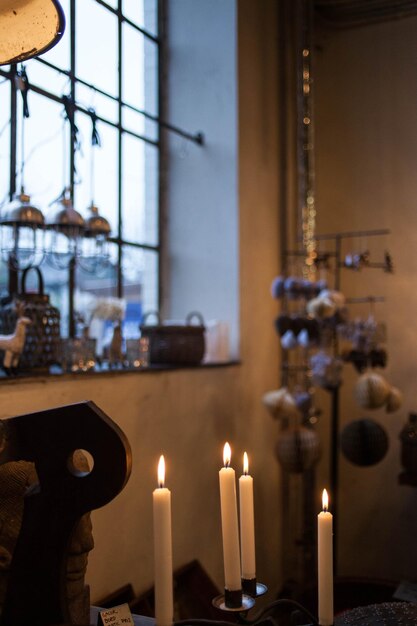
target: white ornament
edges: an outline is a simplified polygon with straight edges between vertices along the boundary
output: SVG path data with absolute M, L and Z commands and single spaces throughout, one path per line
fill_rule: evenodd
M 387 400 L 390 390 L 390 386 L 383 376 L 374 372 L 368 372 L 360 376 L 355 387 L 355 395 L 359 406 L 365 409 L 376 409 L 384 405 Z
M 277 419 L 282 418 L 288 418 L 298 415 L 298 410 L 293 397 L 286 387 L 281 388 L 281 389 L 270 391 L 264 394 L 262 399 L 263 403 L 271 413 L 272 417 Z
M 14 333 L 9 335 L 0 335 L 0 350 L 4 350 L 5 354 L 4 353 L 3 365 L 6 369 L 18 367 L 19 360 L 24 348 L 26 332 L 26 326 L 32 323 L 28 317 L 18 317 Z

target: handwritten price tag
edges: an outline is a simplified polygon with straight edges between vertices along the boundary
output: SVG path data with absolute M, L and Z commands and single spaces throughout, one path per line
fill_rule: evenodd
M 110 609 L 106 609 L 100 612 L 98 618 L 98 626 L 134 626 L 134 622 L 129 608 L 129 605 L 126 603 L 121 605 L 114 607 Z

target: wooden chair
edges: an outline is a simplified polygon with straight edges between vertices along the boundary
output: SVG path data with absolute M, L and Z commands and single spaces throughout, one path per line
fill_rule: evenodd
M 128 441 L 117 425 L 92 402 L 83 402 L 4 420 L 1 424 L 0 435 L 0 465 L 12 461 L 23 460 L 33 462 L 39 479 L 39 486 L 25 497 L 21 530 L 13 554 L 6 597 L 0 621 L 0 626 L 48 626 L 72 623 L 66 593 L 66 579 L 68 548 L 72 533 L 83 515 L 110 502 L 123 488 L 129 477 L 131 469 L 131 451 Z M 73 462 L 74 451 L 84 450 L 91 454 L 94 463 L 90 472 L 80 471 Z

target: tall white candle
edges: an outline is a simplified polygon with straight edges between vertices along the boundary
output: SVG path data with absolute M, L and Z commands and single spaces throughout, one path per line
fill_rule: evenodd
M 333 602 L 333 519 L 332 515 L 328 510 L 328 494 L 324 489 L 322 498 L 323 510 L 318 516 L 318 608 L 319 624 L 322 626 L 332 626 L 334 621 Z
M 229 444 L 227 442 L 224 447 L 224 466 L 219 473 L 221 509 L 223 549 L 225 584 L 225 588 L 230 591 L 237 591 L 241 589 L 241 576 L 238 523 L 236 491 L 235 478 L 235 471 L 230 467 L 231 451 Z
M 248 457 L 245 451 L 243 463 L 243 474 L 239 479 L 240 527 L 241 553 L 242 575 L 243 579 L 251 580 L 256 578 L 255 549 L 254 501 L 253 500 L 253 479 L 249 474 Z
M 158 466 L 158 488 L 154 490 L 153 495 L 154 550 L 155 602 L 155 614 L 156 626 L 170 626 L 173 622 L 173 579 L 172 556 L 171 511 L 171 493 L 168 489 L 164 487 L 165 477 L 165 466 L 164 457 L 161 455 Z

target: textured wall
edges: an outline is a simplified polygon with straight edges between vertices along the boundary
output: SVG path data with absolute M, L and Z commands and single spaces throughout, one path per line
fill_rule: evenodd
M 375 419 L 387 429 L 390 439 L 388 455 L 379 465 L 362 470 L 341 459 L 341 498 L 339 518 L 340 573 L 348 575 L 361 575 L 391 579 L 415 579 L 417 549 L 415 539 L 417 523 L 417 490 L 396 484 L 400 469 L 400 451 L 398 435 L 409 411 L 416 411 L 415 395 L 417 331 L 415 320 L 417 298 L 414 286 L 417 263 L 415 248 L 417 183 L 415 174 L 417 158 L 417 59 L 415 47 L 417 18 L 408 19 L 339 33 L 320 33 L 316 60 L 316 144 L 317 202 L 320 232 L 381 228 L 390 228 L 393 234 L 380 240 L 350 240 L 344 247 L 345 252 L 369 248 L 374 261 L 381 260 L 384 249 L 388 248 L 393 255 L 396 272 L 393 276 L 371 269 L 356 273 L 344 271 L 342 285 L 346 294 L 354 296 L 381 295 L 387 297 L 387 303 L 376 306 L 375 313 L 378 319 L 387 323 L 389 363 L 386 373 L 388 380 L 402 389 L 405 397 L 404 407 L 395 414 L 387 414 L 382 410 L 361 412 L 352 399 L 353 387 L 357 377 L 350 365 L 345 368 L 345 382 L 342 393 L 342 427 L 351 420 L 366 415 Z M 367 306 L 351 308 L 352 315 L 368 315 Z M 322 423 L 323 434 L 329 432 L 324 419 Z M 320 469 L 324 477 L 326 471 L 325 462 Z

